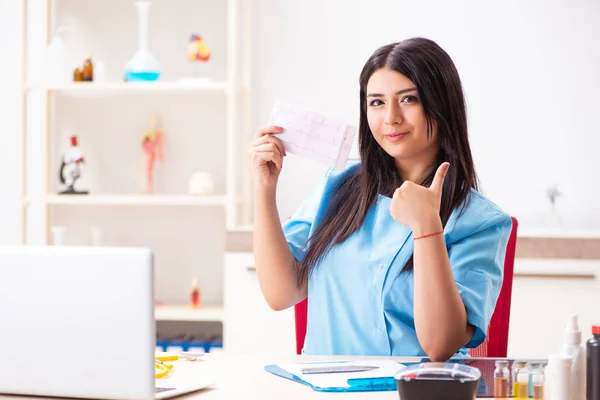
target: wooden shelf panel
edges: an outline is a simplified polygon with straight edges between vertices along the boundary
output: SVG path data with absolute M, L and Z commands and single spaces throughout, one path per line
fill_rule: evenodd
M 31 91 L 39 90 L 68 95 L 117 95 L 138 94 L 185 93 L 218 92 L 225 93 L 229 84 L 225 81 L 203 80 L 191 81 L 175 81 L 171 82 L 167 81 L 147 82 L 104 82 L 100 83 L 92 82 L 85 82 L 58 84 L 38 85 L 27 85 L 26 90 Z
M 182 206 L 186 205 L 193 206 L 226 206 L 228 201 L 228 197 L 224 195 L 197 196 L 181 194 L 183 195 L 125 195 L 116 194 L 64 195 L 51 194 L 39 199 L 32 198 L 28 199 L 28 203 L 40 200 L 47 204 L 54 205 L 88 205 L 92 206 L 113 205 L 152 206 Z
M 224 310 L 222 306 L 207 306 L 196 309 L 185 305 L 163 305 L 155 307 L 155 320 L 160 321 L 224 321 Z

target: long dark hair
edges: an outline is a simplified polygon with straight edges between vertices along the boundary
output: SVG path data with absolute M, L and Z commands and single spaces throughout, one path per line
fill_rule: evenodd
M 416 85 L 427 122 L 427 134 L 430 138 L 435 124 L 440 146 L 436 161 L 438 166 L 445 161 L 451 162 L 444 182 L 440 210 L 441 222 L 445 226 L 453 211 L 467 200 L 471 189 L 478 189 L 477 180 L 468 139 L 466 108 L 460 77 L 449 55 L 433 41 L 422 38 L 413 38 L 397 43 L 390 44 L 377 49 L 366 63 L 360 75 L 360 105 L 359 140 L 360 166 L 355 170 L 336 188 L 323 218 L 306 244 L 307 251 L 302 264 L 297 273 L 297 281 L 299 285 L 306 283 L 311 273 L 325 254 L 335 245 L 344 241 L 361 226 L 370 208 L 376 202 L 378 195 L 392 196 L 393 192 L 402 182 L 393 157 L 387 154 L 375 140 L 368 124 L 366 90 L 369 79 L 374 72 L 381 68 L 387 67 L 407 77 Z M 435 167 L 421 184 L 430 186 L 436 171 Z M 402 272 L 413 270 L 413 255 L 403 267 Z

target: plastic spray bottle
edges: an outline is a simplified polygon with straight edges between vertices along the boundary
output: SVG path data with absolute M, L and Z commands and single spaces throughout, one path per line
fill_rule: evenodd
M 571 368 L 570 386 L 571 392 L 571 400 L 585 400 L 586 395 L 585 394 L 586 387 L 585 380 L 586 375 L 585 370 L 585 365 L 586 361 L 585 356 L 585 350 L 582 344 L 582 335 L 578 325 L 578 319 L 576 314 L 574 314 L 569 316 L 565 332 L 564 343 L 561 349 L 561 354 L 565 356 L 571 357 L 572 361 Z

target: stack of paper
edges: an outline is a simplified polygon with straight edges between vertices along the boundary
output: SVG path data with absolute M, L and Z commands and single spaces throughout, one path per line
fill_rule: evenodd
M 294 154 L 312 159 L 338 170 L 343 170 L 349 155 L 356 132 L 356 128 L 346 124 L 342 121 L 322 115 L 318 113 L 279 100 L 275 105 L 269 121 L 270 125 L 276 125 L 284 128 L 283 133 L 274 135 L 283 142 L 285 151 Z

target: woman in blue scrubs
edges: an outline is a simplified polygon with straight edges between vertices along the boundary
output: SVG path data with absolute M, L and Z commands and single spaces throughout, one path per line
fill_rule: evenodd
M 465 102 L 459 75 L 449 55 L 434 42 L 423 38 L 414 38 L 379 48 L 367 61 L 360 76 L 359 162 L 350 163 L 344 171 L 328 171 L 323 182 L 282 227 L 276 204 L 276 185 L 286 155 L 282 143 L 274 135 L 283 131 L 281 127 L 268 126 L 259 130 L 248 150 L 255 188 L 254 254 L 261 290 L 268 304 L 275 310 L 286 309 L 308 297 L 308 324 L 303 354 L 427 356 L 434 361 L 463 356 L 483 342 L 501 287 L 506 247 L 511 228 L 510 216 L 479 193 L 468 137 Z

